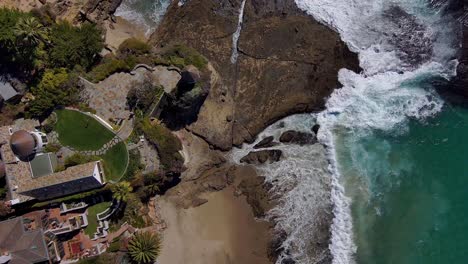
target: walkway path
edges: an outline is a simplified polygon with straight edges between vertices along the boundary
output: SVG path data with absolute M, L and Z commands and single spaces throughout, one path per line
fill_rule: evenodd
M 98 156 L 103 155 L 110 149 L 119 143 L 124 141 L 117 135 L 115 135 L 110 141 L 105 144 L 98 150 L 89 150 L 83 151 L 77 150 L 70 146 L 62 146 L 73 152 L 88 156 Z M 52 143 L 56 143 L 60 144 L 60 142 L 58 139 L 58 134 L 55 130 L 48 135 L 48 137 L 50 142 Z

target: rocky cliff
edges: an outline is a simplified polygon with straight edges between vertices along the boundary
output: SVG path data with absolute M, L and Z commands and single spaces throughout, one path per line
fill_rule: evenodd
M 172 43 L 182 43 L 199 51 L 211 61 L 213 75 L 210 93 L 200 111 L 197 121 L 188 127 L 192 132 L 202 137 L 212 145 L 223 150 L 228 150 L 234 145 L 250 142 L 268 125 L 281 118 L 294 113 L 315 111 L 323 108 L 327 96 L 338 86 L 337 73 L 339 69 L 346 68 L 359 71 L 357 56 L 349 51 L 336 32 L 318 23 L 297 8 L 293 0 L 270 1 L 266 0 L 247 0 L 245 5 L 243 23 L 238 44 L 238 58 L 235 64 L 231 62 L 233 46 L 233 35 L 237 29 L 241 0 L 191 0 L 182 5 L 175 1 L 171 4 L 162 23 L 151 38 L 151 43 L 159 48 Z

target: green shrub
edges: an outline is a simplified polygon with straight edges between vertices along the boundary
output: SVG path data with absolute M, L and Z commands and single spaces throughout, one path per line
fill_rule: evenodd
M 105 79 L 111 75 L 118 72 L 127 72 L 131 70 L 131 67 L 124 61 L 119 59 L 113 58 L 105 58 L 102 63 L 93 68 L 88 74 L 88 78 L 93 82 L 97 82 L 101 81 Z
M 182 148 L 182 144 L 176 136 L 172 134 L 172 132 L 162 124 L 151 124 L 148 118 L 147 118 L 140 121 L 137 125 L 137 129 L 143 133 L 148 141 L 154 145 L 157 149 L 161 164 L 164 170 L 173 171 L 179 172 L 182 168 L 183 163 L 183 159 L 179 152 Z
M 49 133 L 53 131 L 54 129 L 54 124 L 52 124 L 48 122 L 49 123 L 45 123 L 42 127 L 42 129 L 45 133 Z
M 60 105 L 65 106 L 71 104 L 77 100 L 77 96 L 79 92 L 75 85 L 77 80 L 76 76 L 69 74 L 65 68 L 60 68 L 56 69 L 47 69 L 43 75 L 38 85 L 31 90 L 35 98 L 29 103 L 28 113 L 34 117 L 41 117 L 48 116 L 54 108 Z
M 151 49 L 151 47 L 145 42 L 135 38 L 130 38 L 125 40 L 122 44 L 120 44 L 118 51 L 119 54 L 124 56 L 127 55 L 141 55 L 149 53 Z
M 20 36 L 18 36 L 15 30 L 20 21 L 33 17 L 30 13 L 22 12 L 16 9 L 0 8 L 0 61 L 3 66 L 8 66 L 8 69 L 14 71 L 32 70 L 34 67 L 38 58 L 38 49 L 39 45 L 35 44 L 31 45 L 22 45 Z
M 88 105 L 89 104 L 83 103 L 79 103 L 78 105 L 78 109 L 83 112 L 88 112 L 90 113 L 95 114 L 98 112 L 93 108 Z
M 204 69 L 206 66 L 208 61 L 199 53 L 196 50 L 183 45 L 176 45 L 164 53 L 163 58 L 167 60 L 171 64 L 181 68 L 183 68 L 188 65 L 193 65 L 199 69 Z
M 64 67 L 72 69 L 77 65 L 80 65 L 87 70 L 94 62 L 101 51 L 104 47 L 104 43 L 102 33 L 95 24 L 85 23 L 78 27 L 76 27 L 65 21 L 62 21 L 52 26 L 50 35 L 51 45 L 52 47 L 49 52 L 50 62 L 54 67 Z
M 115 238 L 110 244 L 107 250 L 110 252 L 118 252 L 120 250 L 121 244 L 120 240 L 117 238 Z
M 56 143 L 51 143 L 47 144 L 44 148 L 44 152 L 48 153 L 52 152 L 50 153 L 55 153 L 59 151 L 60 150 L 62 146 L 60 144 Z

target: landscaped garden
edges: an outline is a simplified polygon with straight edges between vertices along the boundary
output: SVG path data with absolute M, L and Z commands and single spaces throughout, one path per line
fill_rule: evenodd
M 111 148 L 103 155 L 101 156 L 102 160 L 103 158 L 106 177 L 106 181 L 111 181 L 115 182 L 119 181 L 122 176 L 125 172 L 127 165 L 129 156 L 126 148 L 125 143 L 121 142 Z
M 105 210 L 110 206 L 110 202 L 103 202 L 91 206 L 87 208 L 88 214 L 88 225 L 84 230 L 85 233 L 92 238 L 97 229 L 98 225 L 97 215 Z
M 55 130 L 58 134 L 58 139 L 62 145 L 74 148 L 76 150 L 99 150 L 103 145 L 111 140 L 115 135 L 115 134 L 92 117 L 78 111 L 70 110 L 58 110 L 54 112 L 57 114 L 57 121 L 55 125 Z

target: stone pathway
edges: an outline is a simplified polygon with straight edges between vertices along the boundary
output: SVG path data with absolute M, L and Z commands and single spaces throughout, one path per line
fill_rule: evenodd
M 62 146 L 70 151 L 81 154 L 81 155 L 92 156 L 98 156 L 103 155 L 110 149 L 119 143 L 124 141 L 117 135 L 115 135 L 113 139 L 112 139 L 101 147 L 99 150 L 91 150 L 81 151 L 77 150 L 72 147 L 68 146 Z M 49 143 L 53 143 L 60 144 L 60 143 L 58 139 L 58 132 L 54 131 L 48 134 Z

